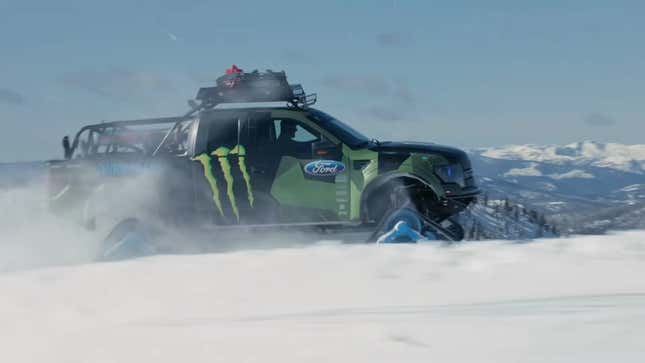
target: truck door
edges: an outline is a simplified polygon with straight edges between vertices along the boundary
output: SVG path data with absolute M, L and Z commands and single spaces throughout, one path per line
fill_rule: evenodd
M 272 223 L 315 223 L 336 222 L 347 218 L 347 201 L 349 194 L 349 179 L 345 172 L 345 163 L 340 142 L 305 117 L 302 112 L 289 110 L 278 109 L 267 111 L 260 111 L 249 114 L 250 141 L 248 152 L 248 158 L 255 192 L 267 199 L 262 202 L 273 210 Z M 321 155 L 315 155 L 314 150 L 316 145 L 324 145 Z
M 248 120 L 247 112 L 236 110 L 218 110 L 210 112 L 204 112 L 200 117 L 200 122 L 193 159 L 193 167 L 195 178 L 196 204 L 197 214 L 217 224 L 252 224 L 256 222 L 258 212 L 255 207 L 256 192 L 253 187 L 249 165 L 247 161 L 248 149 Z

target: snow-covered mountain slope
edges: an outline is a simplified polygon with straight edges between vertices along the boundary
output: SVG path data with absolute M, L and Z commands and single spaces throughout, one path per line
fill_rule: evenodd
M 580 166 L 591 166 L 641 174 L 645 173 L 645 145 L 626 145 L 615 143 L 602 143 L 591 141 L 584 141 L 563 146 L 549 145 L 545 146 L 535 145 L 515 145 L 500 147 L 477 149 L 477 153 L 483 156 L 495 159 L 518 160 L 531 161 L 561 165 Z
M 304 248 L 189 256 L 162 256 L 117 263 L 79 265 L 0 275 L 0 317 L 1 357 L 3 362 L 158 362 L 431 362 L 642 362 L 645 358 L 645 309 L 645 279 L 636 278 L 645 274 L 645 232 L 632 232 L 619 235 L 552 240 L 523 244 L 488 242 L 445 247 L 433 245 L 343 246 L 329 244 Z
M 602 233 L 609 230 L 641 229 L 645 228 L 645 202 L 636 202 L 624 205 L 591 210 L 584 213 L 574 215 L 566 214 L 556 214 L 551 216 L 551 219 L 560 220 L 560 227 L 563 232 L 580 233 Z
M 602 144 L 595 142 L 582 142 L 564 146 L 550 146 L 520 145 L 496 148 L 472 149 L 470 153 L 475 172 L 483 189 L 489 192 L 493 198 L 509 198 L 516 202 L 550 213 L 578 213 L 594 209 L 629 205 L 645 200 L 645 195 L 640 186 L 645 184 L 645 152 L 645 145 Z
M 621 198 L 630 201 L 641 200 L 645 200 L 645 184 L 632 184 L 634 185 L 629 185 L 613 192 L 616 198 Z

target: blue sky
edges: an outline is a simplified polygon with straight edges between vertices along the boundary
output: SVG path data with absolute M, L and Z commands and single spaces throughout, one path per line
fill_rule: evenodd
M 629 143 L 645 142 L 645 46 L 645 3 L 636 1 L 402 1 L 209 1 L 203 0 L 128 1 L 22 1 L 0 0 L 0 132 L 0 161 L 59 158 L 61 136 L 75 132 L 84 122 L 181 114 L 198 87 L 208 85 L 233 62 L 244 69 L 286 70 L 291 81 L 302 83 L 307 91 L 319 93 L 319 107 L 377 138 L 423 140 L 468 147 L 522 143 L 559 144 L 588 139 Z

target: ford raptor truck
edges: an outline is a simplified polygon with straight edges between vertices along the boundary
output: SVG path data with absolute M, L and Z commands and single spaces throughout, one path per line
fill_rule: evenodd
M 380 141 L 368 137 L 327 113 L 312 107 L 316 100 L 316 94 L 306 94 L 300 85 L 290 85 L 284 72 L 244 72 L 234 66 L 212 86 L 199 89 L 189 111 L 183 116 L 96 123 L 82 127 L 73 138 L 63 137 L 64 159 L 49 162 L 50 205 L 55 212 L 76 216 L 87 228 L 106 231 L 100 258 L 115 258 L 127 252 L 135 255 L 165 249 L 150 242 L 152 218 L 161 228 L 198 234 L 208 241 L 199 247 L 221 245 L 226 236 L 240 232 L 258 232 L 263 236 L 271 231 L 289 232 L 293 230 L 359 235 L 363 241 L 376 241 L 401 224 L 423 238 L 456 241 L 463 238 L 463 229 L 450 218 L 465 208 L 479 195 L 468 155 L 460 149 L 428 143 Z M 134 192 L 127 186 L 134 180 L 140 180 L 139 188 Z M 409 237 L 397 235 L 389 241 L 409 241 Z M 117 211 L 118 220 L 103 217 Z M 164 247 L 171 250 L 181 248 L 177 245 Z

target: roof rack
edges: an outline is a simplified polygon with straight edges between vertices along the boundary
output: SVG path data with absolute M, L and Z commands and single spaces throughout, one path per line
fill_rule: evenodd
M 200 88 L 195 99 L 201 104 L 192 103 L 193 110 L 191 114 L 200 110 L 212 108 L 220 104 L 229 103 L 272 102 L 286 102 L 295 108 L 306 108 L 316 102 L 317 98 L 316 94 L 307 95 L 300 84 L 289 85 L 284 71 L 276 72 L 269 70 L 263 72 L 255 71 L 247 73 L 233 65 L 224 75 L 218 78 L 215 87 L 208 87 Z

